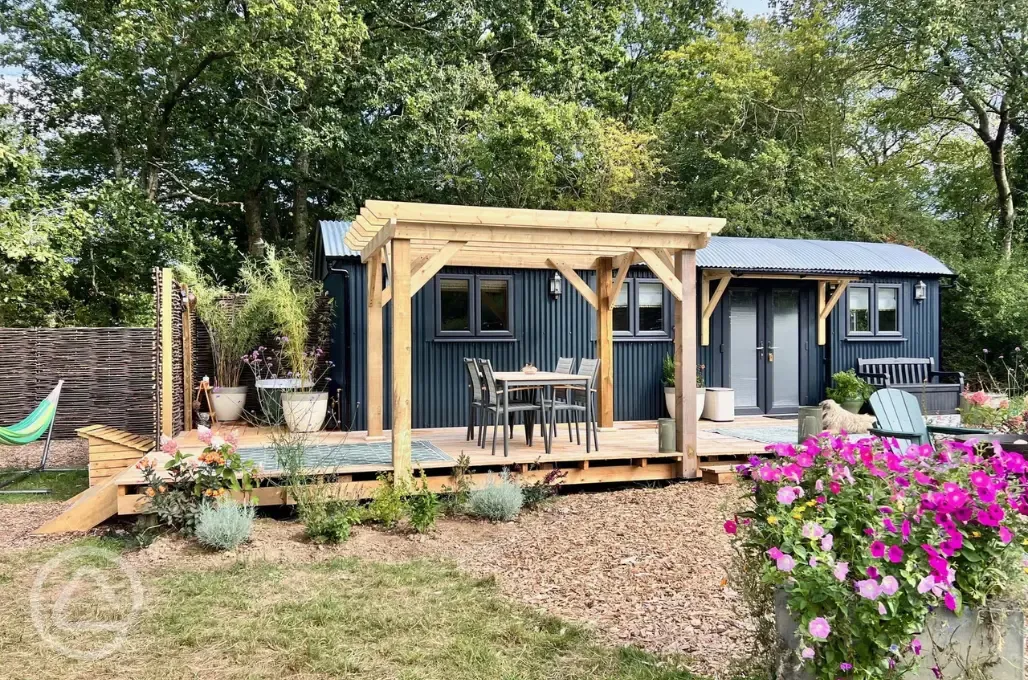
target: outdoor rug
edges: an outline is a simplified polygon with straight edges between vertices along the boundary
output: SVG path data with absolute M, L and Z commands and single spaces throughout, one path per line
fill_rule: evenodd
M 303 466 L 311 468 L 327 468 L 357 465 L 392 465 L 391 441 L 374 443 L 350 443 L 334 445 L 322 444 L 306 447 Z M 266 471 L 275 471 L 280 470 L 273 447 L 249 447 L 239 449 L 242 459 L 250 460 L 259 465 Z M 452 461 L 452 458 L 430 442 L 421 440 L 414 440 L 411 445 L 412 449 L 412 462 L 419 463 L 441 461 Z
M 783 442 L 795 443 L 798 436 L 797 427 L 771 427 L 731 427 L 712 429 L 711 431 L 721 435 L 771 444 Z

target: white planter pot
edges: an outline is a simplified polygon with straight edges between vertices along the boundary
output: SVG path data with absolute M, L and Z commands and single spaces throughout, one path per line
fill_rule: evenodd
M 289 430 L 295 432 L 312 432 L 320 430 L 325 420 L 328 406 L 328 392 L 285 391 L 281 396 L 281 402 L 284 419 Z
M 243 412 L 248 388 L 244 386 L 238 387 L 219 387 L 213 389 L 213 401 L 215 416 L 218 422 L 229 422 L 239 420 Z
M 666 407 L 669 416 L 674 417 L 675 397 L 675 388 L 665 386 L 664 390 Z M 696 402 L 697 406 L 696 412 L 698 421 L 704 409 L 705 399 L 705 388 L 696 388 L 697 394 Z
M 734 390 L 731 388 L 715 387 L 708 387 L 705 399 L 705 405 L 701 416 L 705 419 L 717 422 L 729 422 L 734 421 L 735 417 L 734 406 Z

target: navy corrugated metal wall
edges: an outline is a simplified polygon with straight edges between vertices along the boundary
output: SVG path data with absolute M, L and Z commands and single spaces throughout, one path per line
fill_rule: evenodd
M 529 361 L 545 369 L 553 366 L 558 356 L 595 357 L 595 311 L 569 285 L 557 301 L 548 296 L 550 271 L 446 267 L 444 273 L 504 274 L 513 276 L 514 341 L 439 341 L 434 338 L 435 281 L 425 286 L 413 299 L 413 426 L 418 427 L 464 426 L 468 400 L 461 359 L 466 356 L 489 358 L 498 370 L 514 370 Z M 929 291 L 925 302 L 913 302 L 913 287 L 918 279 L 867 277 L 867 282 L 900 283 L 902 340 L 853 341 L 845 339 L 845 295 L 831 316 L 828 346 L 816 345 L 816 288 L 814 283 L 799 282 L 802 353 L 800 403 L 813 404 L 822 399 L 827 375 L 856 365 L 856 357 L 906 356 L 939 358 L 939 285 L 936 279 L 925 279 Z M 337 303 L 333 377 L 349 398 L 344 404 L 343 423 L 353 422 L 354 429 L 365 429 L 366 341 L 366 269 L 358 260 L 337 261 L 325 279 L 326 287 Z M 666 416 L 661 381 L 661 361 L 674 350 L 671 340 L 615 340 L 615 420 L 645 420 Z M 718 305 L 711 320 L 711 345 L 698 348 L 698 362 L 703 365 L 706 385 L 728 385 L 721 356 L 727 349 L 727 304 Z M 390 313 L 387 305 L 384 323 L 385 389 L 384 424 L 390 423 Z M 645 268 L 633 268 L 631 278 L 654 278 Z M 342 269 L 348 273 L 349 295 L 344 296 Z M 347 334 L 350 354 L 349 363 L 344 356 Z M 593 272 L 580 272 L 591 285 Z M 739 284 L 753 286 L 760 281 L 746 281 Z
M 940 364 L 940 285 L 938 279 L 924 278 L 927 289 L 926 300 L 918 302 L 914 300 L 914 287 L 919 279 L 912 277 L 865 277 L 862 282 L 897 284 L 901 286 L 899 301 L 901 336 L 895 339 L 875 338 L 871 340 L 846 338 L 846 315 L 847 293 L 839 303 L 836 311 L 830 319 L 829 355 L 830 373 L 856 367 L 856 358 L 909 357 L 935 357 L 937 370 Z

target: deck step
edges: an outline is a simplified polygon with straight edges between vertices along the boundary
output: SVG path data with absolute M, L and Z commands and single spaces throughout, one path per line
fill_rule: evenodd
M 719 485 L 734 484 L 737 480 L 737 474 L 736 469 L 737 465 L 747 462 L 745 460 L 739 459 L 730 461 L 720 461 L 716 463 L 705 463 L 700 465 L 700 470 L 704 483 Z

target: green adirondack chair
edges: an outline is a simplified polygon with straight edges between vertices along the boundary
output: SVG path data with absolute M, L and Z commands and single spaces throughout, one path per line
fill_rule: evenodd
M 897 389 L 888 388 L 875 391 L 869 401 L 877 421 L 876 426 L 868 431 L 872 434 L 881 437 L 895 437 L 903 450 L 913 444 L 933 444 L 931 434 L 967 435 L 972 434 L 988 434 L 992 431 L 987 429 L 943 426 L 926 424 L 916 397 L 911 393 Z

